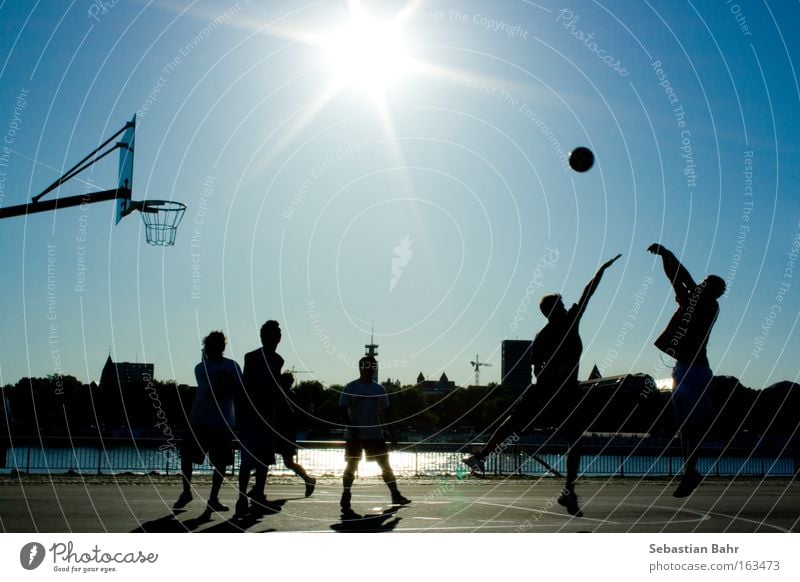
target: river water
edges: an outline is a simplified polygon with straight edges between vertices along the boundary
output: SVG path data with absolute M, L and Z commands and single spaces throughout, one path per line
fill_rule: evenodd
M 132 472 L 144 474 L 154 472 L 161 474 L 176 474 L 179 468 L 179 457 L 176 449 L 121 447 L 102 449 L 91 447 L 59 448 L 22 447 L 10 448 L 6 453 L 5 464 L 0 467 L 0 473 L 9 473 L 13 470 L 35 474 L 62 474 L 72 472 L 90 475 Z M 581 473 L 585 475 L 608 476 L 669 476 L 681 472 L 681 459 L 673 456 L 609 455 L 587 455 L 582 458 Z M 465 452 L 453 451 L 396 450 L 390 453 L 390 463 L 398 476 L 420 476 L 463 475 L 465 467 L 461 462 Z M 700 458 L 698 469 L 704 474 L 726 476 L 793 476 L 795 471 L 794 462 L 792 458 L 742 457 Z M 520 450 L 510 454 L 492 455 L 487 460 L 485 474 L 542 476 L 547 471 L 532 457 Z M 340 448 L 306 448 L 299 451 L 298 460 L 311 475 L 341 475 L 344 465 L 344 451 Z M 556 454 L 542 454 L 538 456 L 560 472 L 564 473 L 564 456 Z M 381 474 L 376 463 L 361 462 L 359 476 L 376 476 Z M 289 474 L 281 462 L 271 469 L 272 474 Z M 212 471 L 205 463 L 194 470 L 200 473 Z M 237 450 L 235 467 L 239 458 Z

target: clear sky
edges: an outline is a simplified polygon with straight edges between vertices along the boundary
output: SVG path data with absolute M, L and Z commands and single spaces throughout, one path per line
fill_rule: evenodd
M 96 381 L 110 349 L 115 361 L 153 361 L 158 379 L 190 383 L 203 335 L 220 328 L 229 336 L 228 354 L 238 360 L 258 345 L 258 327 L 269 318 L 281 322 L 285 363 L 328 384 L 349 381 L 373 326 L 386 375 L 411 384 L 419 372 L 471 384 L 474 355 L 493 365 L 481 371 L 481 382 L 500 381 L 500 341 L 531 338 L 545 322 L 535 305 L 545 292 L 560 292 L 572 303 L 600 264 L 619 252 L 624 255 L 607 273 L 582 322 L 584 378 L 596 362 L 607 375 L 634 371 L 668 378 L 670 363 L 651 345 L 675 307 L 662 267 L 645 249 L 655 241 L 672 249 L 698 281 L 708 273 L 720 274 L 730 286 L 708 349 L 714 373 L 737 376 L 752 388 L 798 377 L 800 297 L 800 219 L 798 43 L 800 8 L 796 2 L 585 1 L 496 3 L 444 0 L 416 2 L 344 2 L 78 1 L 0 2 L 0 205 L 23 204 L 138 112 L 133 198 L 176 199 L 189 205 L 173 248 L 148 247 L 136 212 L 114 227 L 112 202 L 1 221 L 0 382 L 61 372 Z M 116 185 L 116 159 L 110 159 L 60 190 L 63 196 Z M 596 166 L 582 175 L 565 167 L 565 152 L 582 144 L 596 153 Z

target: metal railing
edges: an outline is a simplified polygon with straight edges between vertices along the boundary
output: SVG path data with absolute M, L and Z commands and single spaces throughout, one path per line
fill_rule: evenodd
M 105 475 L 126 473 L 171 475 L 180 472 L 179 448 L 154 441 L 140 440 L 87 439 L 86 441 L 14 443 L 5 453 L 5 464 L 0 463 L 0 472 L 8 473 Z M 594 449 L 582 456 L 580 473 L 587 476 L 672 476 L 681 472 L 682 460 L 670 447 L 645 448 L 638 446 L 627 451 Z M 396 474 L 404 476 L 423 476 L 464 475 L 466 468 L 461 459 L 472 449 L 467 443 L 399 443 L 389 456 Z M 800 467 L 797 459 L 781 450 L 770 453 L 766 451 L 728 450 L 722 455 L 700 457 L 698 468 L 703 474 L 721 476 L 788 477 L 796 475 Z M 549 472 L 533 458 L 534 453 L 560 472 L 565 472 L 565 458 L 563 448 L 537 445 L 511 445 L 485 459 L 486 475 L 507 476 L 511 475 L 544 476 Z M 297 461 L 314 475 L 340 475 L 344 467 L 344 441 L 300 441 Z M 362 463 L 359 470 L 362 475 L 379 474 L 375 463 Z M 270 469 L 272 474 L 290 474 L 278 456 L 278 464 Z M 195 466 L 195 471 L 201 474 L 213 470 L 207 463 Z M 239 455 L 237 451 L 230 473 L 238 472 Z

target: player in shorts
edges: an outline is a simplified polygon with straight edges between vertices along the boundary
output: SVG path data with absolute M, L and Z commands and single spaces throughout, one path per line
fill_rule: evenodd
M 343 492 L 340 503 L 343 516 L 354 515 L 351 505 L 351 489 L 362 455 L 366 455 L 366 461 L 376 461 L 382 470 L 382 477 L 391 492 L 392 505 L 405 505 L 412 502 L 400 493 L 393 471 L 389 463 L 388 451 L 381 426 L 385 424 L 390 432 L 392 444 L 397 444 L 393 429 L 385 414 L 389 405 L 387 394 L 385 388 L 372 380 L 378 363 L 373 357 L 365 356 L 359 362 L 360 377 L 345 386 L 340 397 L 339 404 L 343 411 L 347 426 L 345 434 L 345 454 L 346 466 L 343 476 Z
M 587 411 L 578 387 L 578 371 L 582 348 L 579 327 L 582 316 L 604 273 L 621 255 L 617 255 L 602 265 L 586 286 L 579 301 L 566 310 L 560 294 L 545 295 L 540 302 L 540 310 L 547 319 L 547 324 L 535 337 L 531 347 L 532 361 L 537 385 L 529 387 L 523 398 L 510 415 L 498 428 L 481 451 L 462 461 L 473 469 L 482 467 L 484 458 L 493 452 L 497 444 L 506 438 L 518 427 L 525 429 L 537 420 L 555 427 L 558 433 L 567 440 L 566 475 L 565 485 L 557 500 L 573 516 L 582 516 L 575 489 L 581 455 L 581 438 L 591 419 L 591 411 Z
M 235 516 L 242 516 L 252 509 L 260 511 L 268 509 L 265 488 L 269 464 L 275 464 L 273 431 L 274 401 L 279 390 L 278 383 L 284 360 L 276 351 L 282 336 L 278 321 L 269 320 L 262 325 L 260 331 L 261 347 L 246 354 L 244 360 L 244 389 L 237 396 L 237 434 L 239 439 L 241 452 L 241 462 L 239 476 L 239 495 L 236 505 Z M 246 491 L 253 471 L 255 475 L 255 482 L 252 491 Z
M 716 416 L 711 398 L 710 387 L 713 376 L 706 353 L 708 340 L 719 311 L 717 299 L 725 293 L 726 287 L 724 280 L 715 275 L 709 275 L 699 284 L 695 283 L 688 271 L 669 250 L 659 244 L 652 244 L 647 251 L 662 257 L 665 274 L 673 286 L 678 307 L 665 329 L 655 342 L 657 348 L 677 361 L 672 373 L 673 383 L 672 406 L 681 437 L 681 445 L 684 458 L 683 477 L 673 496 L 680 498 L 690 495 L 703 479 L 696 468 L 700 447 L 709 427 L 713 422 Z
M 240 388 L 243 376 L 237 362 L 222 356 L 226 346 L 226 338 L 221 331 L 213 331 L 204 339 L 202 360 L 195 368 L 197 387 L 190 416 L 190 426 L 181 444 L 181 470 L 183 491 L 173 507 L 180 510 L 192 500 L 191 484 L 193 463 L 202 464 L 207 456 L 213 468 L 212 484 L 206 511 L 229 511 L 228 507 L 221 503 L 218 497 L 226 467 L 233 464 L 233 456 L 234 395 Z

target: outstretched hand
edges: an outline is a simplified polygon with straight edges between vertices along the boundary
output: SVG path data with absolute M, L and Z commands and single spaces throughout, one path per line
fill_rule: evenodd
M 585 310 L 589 300 L 594 293 L 602 278 L 605 270 L 612 265 L 615 261 L 621 257 L 620 253 L 601 266 L 586 286 L 578 303 L 579 309 L 576 317 L 579 320 Z
M 604 270 L 611 266 L 615 261 L 621 257 L 621 253 L 620 253 L 602 265 L 600 268 Z

